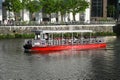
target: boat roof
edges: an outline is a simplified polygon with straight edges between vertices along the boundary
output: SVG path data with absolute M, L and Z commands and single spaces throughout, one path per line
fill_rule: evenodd
M 31 32 L 40 33 L 77 33 L 75 32 L 79 33 L 77 32 L 82 33 L 88 33 L 86 32 L 92 33 L 94 31 L 90 30 L 35 30 L 37 31 L 33 31 Z

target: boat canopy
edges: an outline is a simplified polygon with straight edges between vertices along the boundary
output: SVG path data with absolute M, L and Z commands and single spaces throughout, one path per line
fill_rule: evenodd
M 75 32 L 80 33 L 88 33 L 86 32 L 91 33 L 94 31 L 90 30 L 35 30 L 37 31 L 33 31 L 31 32 L 40 33 L 77 33 Z

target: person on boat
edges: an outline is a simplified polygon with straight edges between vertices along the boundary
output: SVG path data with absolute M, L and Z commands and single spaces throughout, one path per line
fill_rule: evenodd
M 47 33 L 44 35 L 45 40 L 48 40 L 50 38 L 48 36 L 50 35 Z
M 32 40 L 28 40 L 27 43 L 28 45 L 32 45 Z
M 33 41 L 29 40 L 27 42 L 23 47 L 26 49 L 30 49 L 32 46 L 32 42 Z
M 78 39 L 79 38 L 75 36 L 73 39 L 73 43 L 77 43 Z

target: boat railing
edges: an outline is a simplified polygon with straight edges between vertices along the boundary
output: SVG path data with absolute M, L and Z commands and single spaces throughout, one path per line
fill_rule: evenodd
M 89 38 L 85 39 L 85 38 L 80 39 L 82 38 L 77 39 L 73 39 L 69 38 L 70 39 L 47 39 L 49 40 L 41 39 L 33 39 L 32 41 L 32 45 L 35 46 L 39 46 L 46 47 L 44 46 L 49 46 L 53 45 L 51 46 L 58 45 L 73 45 L 82 44 L 86 44 L 99 43 L 104 43 L 104 39 L 100 38 Z

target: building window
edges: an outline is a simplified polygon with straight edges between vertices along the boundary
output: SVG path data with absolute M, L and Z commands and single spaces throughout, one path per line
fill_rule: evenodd
M 0 9 L 2 9 L 2 0 L 0 0 Z
M 103 0 L 92 0 L 91 11 L 91 17 L 103 17 Z

